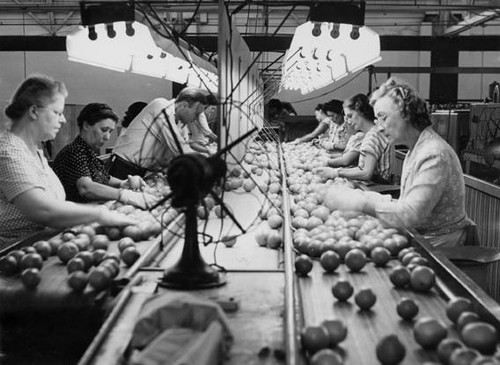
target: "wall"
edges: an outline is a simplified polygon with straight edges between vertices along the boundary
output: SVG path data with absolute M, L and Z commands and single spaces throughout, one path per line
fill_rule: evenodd
M 3 109 L 8 103 L 17 86 L 23 81 L 26 75 L 37 73 L 48 75 L 65 83 L 69 91 L 69 95 L 66 101 L 69 104 L 86 104 L 92 102 L 101 102 L 108 103 L 121 119 L 129 104 L 139 100 L 148 102 L 157 97 L 171 98 L 172 92 L 172 82 L 164 80 L 130 73 L 122 73 L 79 63 L 68 61 L 65 52 L 0 52 L 0 107 L 2 111 L 0 115 L 0 127 L 4 125 L 6 117 L 3 113 Z M 113 135 L 106 147 L 112 146 L 117 136 Z
M 459 79 L 458 98 L 464 100 L 482 100 L 488 96 L 489 90 L 488 85 L 494 81 L 500 82 L 500 74 L 485 74 L 463 74 L 459 75 Z M 469 52 L 461 51 L 459 54 L 459 67 L 500 67 L 500 51 L 492 52 Z M 463 33 L 462 36 L 474 35 L 478 36 L 485 35 L 496 35 L 500 34 L 500 21 L 489 21 L 487 27 L 475 27 Z

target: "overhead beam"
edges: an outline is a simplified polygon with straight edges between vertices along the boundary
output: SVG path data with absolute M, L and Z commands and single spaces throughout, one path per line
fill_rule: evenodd
M 381 50 L 390 51 L 430 51 L 434 49 L 434 45 L 438 42 L 439 37 L 425 36 L 380 36 L 381 46 Z M 273 37 L 263 36 L 242 36 L 252 52 L 262 51 L 275 52 L 283 52 L 289 49 L 293 35 L 277 35 Z M 496 36 L 468 36 L 466 37 L 458 37 L 453 39 L 458 50 L 463 51 L 500 51 L 500 37 Z M 209 52 L 217 51 L 217 37 L 209 35 L 203 36 L 187 36 L 186 40 L 195 45 Z
M 65 37 L 59 36 L 0 36 L 0 51 L 66 51 L 65 44 Z M 384 51 L 431 51 L 433 47 L 442 37 L 420 36 L 381 36 L 381 49 Z M 292 35 L 280 36 L 278 35 L 273 37 L 259 36 L 245 36 L 243 37 L 252 52 L 264 51 L 265 52 L 284 52 L 289 48 L 292 39 Z M 450 40 L 459 51 L 500 51 L 500 37 L 496 36 L 467 36 L 465 37 L 457 37 Z M 186 40 L 207 52 L 217 52 L 217 36 L 203 36 L 195 37 L 189 36 Z
M 384 13 L 397 12 L 412 12 L 417 11 L 421 12 L 442 11 L 485 11 L 491 9 L 491 6 L 485 5 L 451 4 L 443 5 L 436 1 L 435 2 L 411 1 L 393 1 L 395 0 L 375 1 L 370 0 L 366 5 L 365 12 L 380 12 Z M 48 4 L 44 1 L 31 1 L 21 6 L 2 3 L 0 6 L 0 12 L 16 11 L 17 12 L 21 10 L 38 12 L 57 11 L 67 12 L 80 10 L 78 1 L 66 1 L 63 3 Z M 159 10 L 167 10 L 179 12 L 192 12 L 198 6 L 199 0 L 183 1 L 165 0 L 163 1 L 135 1 L 135 5 L 146 4 L 150 4 Z M 310 0 L 267 0 L 263 1 L 253 0 L 252 4 L 260 6 L 266 6 L 274 8 L 287 7 L 295 5 L 309 8 L 313 2 Z M 202 1 L 200 5 L 200 11 L 217 12 L 219 7 L 216 3 L 208 1 L 206 2 Z M 230 1 L 230 10 L 236 9 L 247 3 L 247 0 Z
M 467 18 L 455 25 L 448 28 L 444 30 L 443 35 L 448 37 L 457 35 L 467 30 L 480 25 L 497 18 L 500 17 L 500 9 L 493 9 L 482 12 L 481 14 Z

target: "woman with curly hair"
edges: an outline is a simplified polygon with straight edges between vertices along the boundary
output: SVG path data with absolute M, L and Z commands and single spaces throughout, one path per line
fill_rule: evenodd
M 359 155 L 357 166 L 344 168 L 339 166 L 347 166 L 337 164 L 338 161 L 328 161 L 328 165 L 337 168 L 320 168 L 316 170 L 324 179 L 332 179 L 338 177 L 360 180 L 370 180 L 381 184 L 385 184 L 389 183 L 390 177 L 390 166 L 391 154 L 394 148 L 390 145 L 389 140 L 380 126 L 375 124 L 375 117 L 373 109 L 367 96 L 363 94 L 357 94 L 352 97 L 345 100 L 343 105 L 346 123 L 352 125 L 357 132 L 361 132 L 365 135 L 358 134 L 358 145 L 349 155 L 350 158 L 349 163 L 353 163 Z M 349 150 L 354 149 L 350 145 Z
M 463 244 L 467 234 L 467 229 L 471 222 L 467 217 L 465 209 L 465 185 L 460 161 L 452 147 L 431 128 L 431 123 L 427 104 L 411 86 L 396 79 L 391 78 L 372 95 L 371 100 L 377 119 L 383 126 L 392 144 L 405 145 L 409 150 L 404 161 L 402 170 L 400 199 L 394 201 L 388 196 L 372 193 L 368 194 L 354 191 L 348 193 L 331 190 L 328 195 L 328 207 L 337 209 L 358 210 L 378 217 L 392 225 L 414 230 L 425 237 L 433 246 L 448 247 Z

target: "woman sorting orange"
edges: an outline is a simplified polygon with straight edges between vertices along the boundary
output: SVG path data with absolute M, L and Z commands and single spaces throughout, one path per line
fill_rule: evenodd
M 65 201 L 65 192 L 61 183 L 49 165 L 38 145 L 43 141 L 54 139 L 57 133 L 66 120 L 63 114 L 65 100 L 68 94 L 65 84 L 44 76 L 34 76 L 25 80 L 14 93 L 11 103 L 5 108 L 5 114 L 10 121 L 8 130 L 0 133 L 0 248 L 3 248 L 33 232 L 47 227 L 62 228 L 98 221 L 101 225 L 118 226 L 134 224 L 133 220 L 126 216 L 109 210 L 103 206 L 88 206 Z
M 396 200 L 384 195 L 373 193 L 368 194 L 355 190 L 343 188 L 339 189 L 333 188 L 328 193 L 327 206 L 332 209 L 357 210 L 379 217 L 393 226 L 411 229 L 424 236 L 433 246 L 448 247 L 462 244 L 465 240 L 469 221 L 465 209 L 465 184 L 460 162 L 453 148 L 432 129 L 427 104 L 412 87 L 398 80 L 391 78 L 374 93 L 371 99 L 377 118 L 384 128 L 392 144 L 405 145 L 409 150 L 404 161 L 402 170 L 400 199 Z
M 66 192 L 67 200 L 78 202 L 86 202 L 100 200 L 116 200 L 126 204 L 130 204 L 143 209 L 153 205 L 158 199 L 150 194 L 138 191 L 133 191 L 127 188 L 139 189 L 147 184 L 138 176 L 129 175 L 127 179 L 121 180 L 110 175 L 105 168 L 104 162 L 99 159 L 98 154 L 100 150 L 109 139 L 111 134 L 115 128 L 118 118 L 109 105 L 101 103 L 90 103 L 83 108 L 77 118 L 79 133 L 77 137 L 60 151 L 54 160 L 53 168 L 63 185 Z
M 357 94 L 344 102 L 344 112 L 348 121 L 352 125 L 355 130 L 363 132 L 365 134 L 359 147 L 359 158 L 357 166 L 344 168 L 319 168 L 315 170 L 325 179 L 332 179 L 337 177 L 341 177 L 358 180 L 371 180 L 377 183 L 384 184 L 389 183 L 390 177 L 390 162 L 393 151 L 388 138 L 380 127 L 375 124 L 375 117 L 373 109 L 369 101 L 368 97 L 363 94 Z

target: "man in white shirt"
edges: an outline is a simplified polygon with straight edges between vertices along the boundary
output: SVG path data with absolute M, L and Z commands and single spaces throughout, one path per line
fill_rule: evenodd
M 206 103 L 206 92 L 201 89 L 189 87 L 182 90 L 174 101 L 161 98 L 154 99 L 142 110 L 130 124 L 126 131 L 120 135 L 110 158 L 109 173 L 118 178 L 125 178 L 129 175 L 137 175 L 144 176 L 147 171 L 156 171 L 161 170 L 167 166 L 171 159 L 181 154 L 193 152 L 188 143 L 183 137 L 177 124 L 187 125 L 195 121 L 204 110 Z
M 207 104 L 204 110 L 194 122 L 187 124 L 187 127 L 189 135 L 189 146 L 195 151 L 206 154 L 211 154 L 215 153 L 217 147 L 213 142 L 217 142 L 217 136 L 209 127 L 207 115 L 216 112 L 217 99 L 210 94 L 207 97 Z

